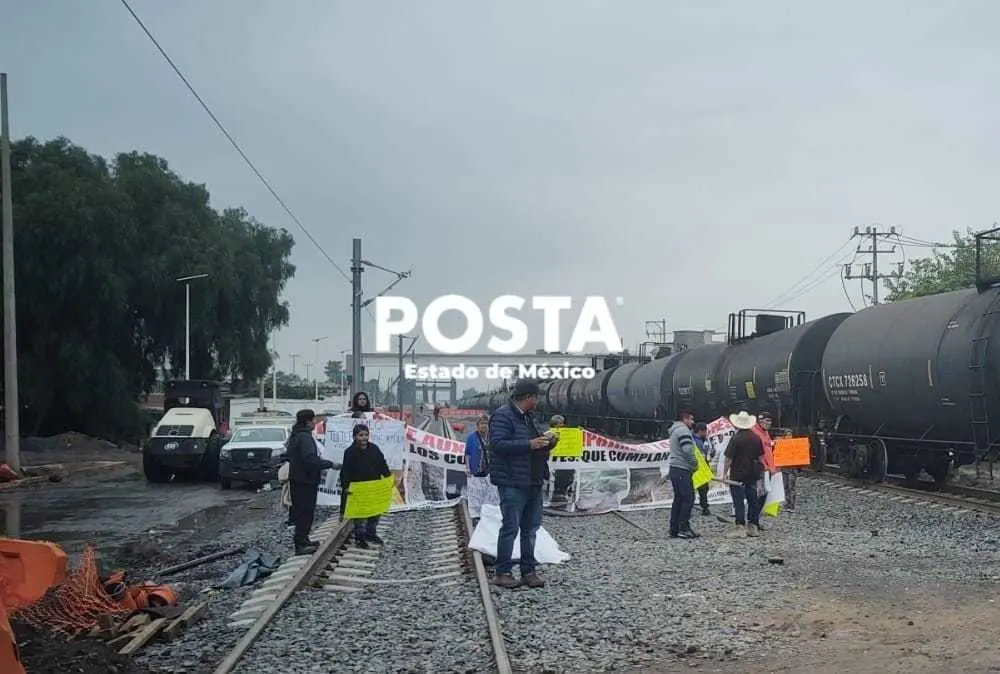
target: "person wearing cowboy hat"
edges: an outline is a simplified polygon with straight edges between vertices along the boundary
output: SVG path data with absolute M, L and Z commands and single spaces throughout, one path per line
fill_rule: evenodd
M 731 537 L 758 536 L 760 531 L 759 526 L 762 502 L 757 493 L 757 483 L 763 474 L 764 468 L 763 460 L 764 448 L 762 441 L 754 429 L 757 425 L 757 418 L 744 410 L 729 416 L 729 421 L 738 430 L 729 441 L 725 451 L 724 478 L 730 482 L 730 490 L 735 512 L 735 528 L 726 536 Z

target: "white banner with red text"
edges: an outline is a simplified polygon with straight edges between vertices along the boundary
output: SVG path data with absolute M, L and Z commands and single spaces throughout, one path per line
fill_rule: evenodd
M 369 413 L 364 420 L 347 416 L 327 417 L 324 432 L 324 458 L 341 464 L 344 451 L 351 444 L 353 427 L 364 422 L 371 430 L 371 441 L 380 447 L 396 479 L 393 510 L 446 506 L 464 495 L 468 498 L 473 516 L 477 516 L 482 504 L 499 504 L 498 494 L 487 478 L 472 478 L 466 472 L 465 443 L 432 434 L 377 413 Z M 554 458 L 549 461 L 550 478 L 545 487 L 545 506 L 569 512 L 598 514 L 616 510 L 634 510 L 669 507 L 674 493 L 667 474 L 668 441 L 630 444 L 584 430 L 584 452 L 580 458 Z M 329 470 L 319 488 L 318 505 L 340 506 L 339 471 Z M 728 487 L 714 482 L 709 485 L 708 498 L 710 504 L 731 503 Z M 712 460 L 716 473 L 722 475 L 721 451 Z

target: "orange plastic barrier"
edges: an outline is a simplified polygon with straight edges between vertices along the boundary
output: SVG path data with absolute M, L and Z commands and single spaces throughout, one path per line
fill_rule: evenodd
M 786 467 L 798 467 L 807 466 L 811 464 L 810 447 L 810 441 L 808 437 L 795 437 L 791 438 L 775 438 L 773 453 L 774 463 L 777 468 Z
M 16 639 L 8 619 L 8 615 L 2 599 L 0 597 L 0 671 L 12 674 L 26 674 L 26 671 L 21 663 L 18 651 Z M 4 585 L 1 581 L 0 585 Z
M 12 611 L 32 605 L 40 599 L 53 587 L 65 579 L 67 563 L 67 557 L 64 551 L 55 544 L 0 537 L 0 673 L 25 674 L 25 670 L 20 662 L 14 633 L 8 618 L 8 610 Z
M 53 543 L 7 538 L 0 538 L 0 577 L 5 579 L 2 599 L 8 610 L 13 611 L 30 605 L 42 598 L 49 589 L 65 581 L 68 561 L 66 553 L 58 546 Z

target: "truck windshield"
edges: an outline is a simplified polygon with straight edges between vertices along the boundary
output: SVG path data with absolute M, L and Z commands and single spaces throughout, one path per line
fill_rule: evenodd
M 284 442 L 286 438 L 287 432 L 284 428 L 242 428 L 235 431 L 233 436 L 230 442 Z

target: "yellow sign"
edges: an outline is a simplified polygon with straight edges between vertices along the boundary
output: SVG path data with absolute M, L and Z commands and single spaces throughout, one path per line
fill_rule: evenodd
M 558 434 L 559 438 L 559 442 L 550 454 L 551 457 L 574 458 L 581 458 L 583 454 L 584 444 L 584 434 L 582 428 L 569 428 L 563 427 L 550 429 Z
M 697 469 L 692 475 L 693 487 L 697 489 L 709 483 L 712 479 L 714 475 L 710 466 L 701 451 L 696 446 L 693 451 L 697 462 Z
M 376 480 L 349 483 L 347 502 L 344 515 L 346 519 L 363 519 L 385 514 L 390 510 L 395 484 L 395 480 L 392 475 Z

